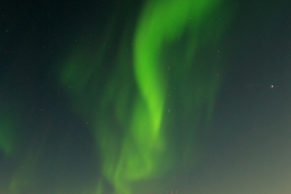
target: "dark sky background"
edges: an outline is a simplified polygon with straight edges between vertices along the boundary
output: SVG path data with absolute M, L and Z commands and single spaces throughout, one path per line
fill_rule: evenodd
M 109 52 L 115 52 L 114 42 L 118 40 L 125 23 L 134 23 L 143 1 L 108 1 L 102 0 L 78 2 L 65 1 L 4 1 L 0 3 L 0 122 L 0 127 L 12 126 L 14 154 L 7 154 L 0 149 L 0 194 L 44 194 L 48 193 L 65 194 L 84 194 L 96 185 L 101 176 L 100 157 L 90 131 L 88 121 L 72 110 L 70 98 L 59 82 L 57 77 L 67 51 L 78 46 L 80 40 L 90 42 L 91 38 L 98 35 L 101 40 L 109 22 L 115 23 Z M 223 48 L 219 51 L 224 57 L 228 64 L 223 75 L 223 80 L 218 93 L 210 129 L 199 130 L 199 149 L 201 159 L 193 165 L 194 169 L 181 172 L 182 176 L 164 178 L 163 183 L 151 194 L 170 193 L 172 189 L 184 194 L 220 194 L 285 194 L 290 193 L 291 169 L 291 75 L 291 3 L 287 1 L 259 1 L 243 0 L 234 2 L 235 8 L 233 19 L 224 38 Z M 11 186 L 15 176 L 20 181 L 20 190 L 12 191 Z M 109 76 L 112 67 L 108 64 L 104 69 L 104 77 Z M 112 192 L 108 189 L 108 194 Z

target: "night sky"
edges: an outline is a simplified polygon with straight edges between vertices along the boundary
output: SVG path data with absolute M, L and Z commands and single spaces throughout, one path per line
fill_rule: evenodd
M 291 190 L 291 16 L 291 3 L 287 0 L 268 1 L 236 0 L 110 0 L 82 1 L 12 1 L 0 2 L 0 194 L 288 194 Z

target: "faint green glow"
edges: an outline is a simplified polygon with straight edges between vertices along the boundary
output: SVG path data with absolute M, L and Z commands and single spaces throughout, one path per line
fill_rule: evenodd
M 101 182 L 97 185 L 97 189 L 96 194 L 102 194 L 103 192 L 103 186 Z
M 13 150 L 14 151 L 16 144 L 16 140 L 15 127 L 12 123 L 12 121 L 10 117 L 6 115 L 2 114 L 0 114 L 0 152 L 2 151 L 6 154 L 12 154 Z
M 4 125 L 2 127 L 1 125 L 0 136 L 0 150 L 7 154 L 11 153 L 12 151 L 13 144 L 12 144 L 11 140 L 12 136 L 11 138 L 10 128 Z
M 39 179 L 35 179 L 35 169 L 37 165 L 39 153 L 34 153 L 32 152 L 26 156 L 23 160 L 12 178 L 12 179 L 9 186 L 9 190 L 11 194 L 20 194 L 24 193 L 28 191 L 35 185 L 38 180 Z

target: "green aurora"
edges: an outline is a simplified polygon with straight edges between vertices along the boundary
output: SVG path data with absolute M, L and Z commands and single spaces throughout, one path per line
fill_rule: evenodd
M 0 120 L 1 125 L 0 134 L 0 151 L 3 151 L 5 154 L 10 155 L 13 153 L 16 140 L 15 137 L 15 131 L 12 120 L 11 119 L 12 117 L 2 113 L 1 115 L 0 113 Z
M 0 55 L 0 194 L 197 194 L 223 193 L 227 194 L 258 193 L 288 193 L 290 189 L 290 136 L 290 71 L 290 1 L 267 2 L 219 0 L 137 0 L 101 1 L 72 1 L 6 2 L 1 6 Z
M 193 147 L 197 143 L 195 139 L 195 129 L 203 117 L 209 121 L 220 81 L 220 75 L 223 68 L 217 53 L 222 34 L 229 20 L 229 12 L 219 0 L 158 0 L 146 2 L 134 28 L 129 27 L 122 35 L 116 54 L 116 60 L 110 61 L 105 47 L 114 44 L 114 24 L 109 27 L 103 40 L 102 46 L 93 46 L 84 44 L 77 49 L 73 49 L 64 62 L 64 66 L 61 76 L 61 82 L 71 96 L 74 111 L 80 115 L 90 123 L 102 161 L 101 167 L 103 178 L 99 181 L 97 194 L 107 193 L 102 182 L 107 182 L 112 185 L 116 194 L 127 194 L 141 192 L 135 185 L 142 181 L 157 178 L 170 171 L 178 164 L 188 163 L 196 159 L 193 153 Z M 181 133 L 184 138 L 182 145 L 175 137 L 176 130 L 183 124 L 189 128 Z M 110 75 L 104 78 L 104 69 L 107 63 L 114 63 L 114 69 L 110 69 Z M 178 118 L 175 123 L 173 117 Z M 221 17 L 225 17 L 222 23 Z
M 194 148 L 197 143 L 196 128 L 203 121 L 209 124 L 224 65 L 217 51 L 220 47 L 222 36 L 230 20 L 230 10 L 219 0 L 157 0 L 145 2 L 136 21 L 129 17 L 120 36 L 116 31 L 116 18 L 111 19 L 101 39 L 93 37 L 93 44 L 83 41 L 76 47 L 72 47 L 68 52 L 61 67 L 60 82 L 69 95 L 74 112 L 88 122 L 95 140 L 96 152 L 101 159 L 101 164 L 96 164 L 101 170 L 102 177 L 96 181 L 96 188 L 84 190 L 83 194 L 105 194 L 113 192 L 117 194 L 127 194 L 147 192 L 147 186 L 158 180 L 162 182 L 166 179 L 163 175 L 176 172 L 179 165 L 186 169 L 193 167 L 193 162 L 198 157 Z M 41 147 L 30 150 L 12 179 L 9 188 L 11 194 L 19 194 L 33 185 L 33 177 L 38 175 L 35 171 L 41 151 Z M 1 115 L 0 148 L 6 155 L 11 155 L 16 148 L 16 133 L 13 129 L 12 120 Z M 60 194 L 73 193 L 65 188 L 58 188 L 56 192 Z M 108 47 L 116 47 L 116 53 L 110 53 Z

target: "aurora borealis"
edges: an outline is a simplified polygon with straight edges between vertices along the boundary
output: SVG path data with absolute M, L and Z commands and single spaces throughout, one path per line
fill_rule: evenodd
M 167 54 L 165 50 L 185 35 L 185 40 L 196 38 L 192 36 L 199 36 L 200 25 L 205 24 L 207 30 L 213 28 L 214 38 L 210 37 L 202 43 L 209 41 L 218 42 L 219 36 L 216 31 L 217 26 L 211 26 L 214 24 L 206 24 L 214 9 L 218 6 L 216 1 L 150 1 L 145 6 L 134 30 L 125 35 L 117 51 L 118 56 L 115 62 L 115 73 L 106 81 L 107 85 L 104 86 L 105 95 L 100 99 L 101 103 L 94 108 L 85 104 L 94 100 L 99 101 L 95 95 L 98 82 L 99 72 L 97 66 L 101 67 L 104 62 L 98 60 L 100 56 L 94 60 L 86 58 L 87 48 L 77 51 L 77 57 L 73 56 L 69 58 L 62 77 L 64 84 L 72 94 L 74 99 L 72 103 L 78 103 L 77 112 L 88 112 L 93 111 L 93 113 L 82 115 L 87 119 L 92 119 L 94 135 L 97 137 L 95 141 L 102 155 L 102 170 L 104 178 L 114 187 L 115 193 L 126 194 L 132 193 L 131 186 L 135 182 L 149 179 L 161 175 L 175 164 L 176 153 L 169 149 L 170 145 L 175 139 L 170 140 L 169 133 L 171 124 L 166 115 L 165 106 L 171 107 L 171 98 L 167 94 L 172 91 L 169 81 L 172 72 L 167 72 L 167 67 L 171 64 L 162 56 Z M 186 49 L 181 53 L 176 51 L 172 59 L 180 62 L 172 62 L 171 66 L 178 66 L 179 70 L 186 76 L 187 66 L 192 66 L 192 71 L 207 77 L 207 81 L 197 78 L 193 79 L 189 78 L 188 82 L 202 82 L 198 89 L 194 88 L 193 98 L 186 104 L 193 112 L 191 117 L 199 117 L 198 111 L 201 106 L 210 106 L 215 95 L 218 79 L 211 78 L 220 64 L 216 61 L 193 60 L 196 51 L 192 48 L 191 56 L 185 56 L 183 52 L 187 52 L 188 48 L 200 46 L 198 40 L 193 40 L 189 45 L 185 44 Z M 189 95 L 189 88 L 178 92 L 183 96 Z M 206 63 L 207 70 L 194 63 Z M 177 78 L 176 82 L 185 85 L 184 81 Z M 183 149 L 188 149 L 194 142 L 186 142 L 190 143 Z M 190 103 L 198 103 L 197 107 L 191 105 Z M 108 110 L 112 113 L 104 116 Z M 128 43 L 133 41 L 133 46 Z M 127 48 L 127 53 L 122 52 Z M 209 95 L 205 100 L 204 95 Z M 75 96 L 75 90 L 77 90 L 77 96 Z M 195 131 L 195 127 L 189 128 Z M 101 194 L 102 189 L 98 188 Z M 175 70 L 174 74 L 179 74 Z M 132 38 L 128 38 L 129 34 Z
M 290 188 L 287 183 L 290 179 L 288 163 L 291 159 L 288 154 L 290 143 L 289 99 L 291 94 L 289 85 L 290 39 L 288 22 L 290 18 L 287 7 L 289 3 L 281 0 L 275 6 L 269 3 L 261 4 L 251 1 L 207 0 L 144 0 L 100 1 L 81 2 L 52 1 L 21 3 L 5 3 L 1 6 L 0 47 L 0 194 L 153 194 L 272 193 L 284 194 Z

